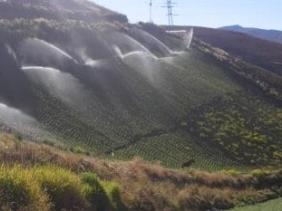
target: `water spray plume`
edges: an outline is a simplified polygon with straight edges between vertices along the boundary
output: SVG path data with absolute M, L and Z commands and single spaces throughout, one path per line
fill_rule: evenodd
M 171 49 L 167 46 L 161 41 L 149 33 L 143 30 L 136 27 L 135 27 L 130 30 L 130 34 L 135 38 L 145 45 L 146 47 L 150 49 L 151 52 L 158 54 L 158 56 L 162 57 L 165 56 L 169 56 L 171 53 Z
M 106 39 L 106 40 L 113 45 L 111 46 L 118 46 L 121 51 L 123 54 L 134 51 L 143 51 L 149 53 L 150 53 L 150 50 L 148 49 L 142 44 L 130 36 L 126 34 L 118 32 L 117 32 L 110 34 Z
M 38 126 L 40 125 L 35 119 L 28 115 L 18 109 L 9 106 L 5 104 L 0 102 L 0 124 L 3 124 L 9 128 L 15 130 L 20 133 L 34 137 L 41 139 L 45 135 L 48 133 Z
M 184 30 L 170 30 L 166 31 L 167 33 L 175 35 L 181 37 L 183 41 L 186 48 L 187 49 L 189 49 L 191 46 L 191 42 L 192 44 L 194 33 L 194 29 L 192 28 L 190 29 L 188 30 L 190 31 Z
M 26 74 L 33 82 L 43 86 L 51 95 L 55 96 L 60 99 L 65 103 L 74 107 L 82 107 L 80 103 L 85 101 L 89 96 L 85 96 L 86 91 L 80 83 L 79 80 L 72 76 L 71 74 L 63 72 L 57 69 L 49 67 L 33 66 L 23 66 L 22 69 Z
M 22 57 L 23 63 L 31 64 L 35 62 L 34 61 L 43 63 L 44 64 L 48 64 L 53 63 L 59 65 L 61 65 L 69 61 L 71 61 L 77 63 L 77 61 L 65 51 L 53 44 L 46 42 L 46 41 L 35 38 L 30 38 L 23 41 L 20 47 L 20 56 Z
M 87 55 L 86 50 L 85 48 L 78 50 L 78 52 L 77 53 L 82 61 L 83 64 L 90 67 L 95 68 L 99 68 L 107 65 L 107 60 L 105 59 L 96 59 L 98 60 L 93 59 L 89 56 Z

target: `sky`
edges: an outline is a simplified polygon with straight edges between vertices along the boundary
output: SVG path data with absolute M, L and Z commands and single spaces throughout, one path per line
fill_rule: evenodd
M 174 11 L 176 14 L 174 21 L 175 25 L 192 25 L 197 26 L 218 27 L 230 25 L 236 25 L 238 24 L 247 27 L 257 27 L 267 29 L 275 29 L 282 30 L 282 0 L 174 0 L 176 4 Z M 133 23 L 141 21 L 145 22 L 149 21 L 149 0 L 91 0 L 98 4 L 127 15 L 129 21 Z M 166 8 L 161 7 L 165 5 L 166 0 L 153 0 L 153 21 L 157 24 L 167 24 Z

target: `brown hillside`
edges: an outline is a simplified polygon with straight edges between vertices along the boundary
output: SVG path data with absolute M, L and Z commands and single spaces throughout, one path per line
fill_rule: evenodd
M 257 38 L 241 33 L 228 31 L 221 29 L 216 29 L 200 27 L 194 27 L 194 31 L 196 36 L 200 39 L 214 46 L 222 49 L 233 55 L 253 64 L 257 65 L 274 72 L 282 75 L 282 44 L 277 43 Z M 170 29 L 184 29 L 188 27 L 177 26 Z

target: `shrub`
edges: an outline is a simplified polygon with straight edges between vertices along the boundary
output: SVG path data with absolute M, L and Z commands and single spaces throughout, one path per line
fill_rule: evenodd
M 43 140 L 42 144 L 43 142 L 43 144 L 51 146 L 55 146 L 55 143 L 49 140 Z
M 80 177 L 71 172 L 67 170 L 62 169 L 58 167 L 50 166 L 43 167 L 34 167 L 34 173 L 42 188 L 49 196 L 50 201 L 55 210 L 84 210 L 87 206 L 86 200 L 85 200 L 83 192 L 83 186 L 81 182 Z
M 184 211 L 187 210 L 204 210 L 221 209 L 219 210 L 225 209 L 229 209 L 233 207 L 234 205 L 232 194 L 233 194 L 231 190 L 226 189 L 206 188 L 208 187 L 191 186 L 193 187 L 186 188 L 179 192 L 178 196 L 179 202 L 179 208 Z
M 50 207 L 48 203 L 48 198 L 46 194 L 42 191 L 41 191 L 39 183 L 35 180 L 34 180 L 32 172 L 28 170 L 24 170 L 24 169 L 18 166 L 10 168 L 1 166 L 0 171 L 0 210 L 19 210 L 24 211 L 37 210 L 48 211 Z
M 116 210 L 120 211 L 121 210 L 125 210 L 125 208 L 122 203 L 121 200 L 120 188 L 118 184 L 114 182 L 104 181 L 100 181 L 96 175 L 92 173 L 88 172 L 89 173 L 84 173 L 81 175 L 81 179 L 84 184 L 84 191 L 86 195 L 87 200 L 91 203 L 91 208 L 95 210 L 101 211 Z
M 251 174 L 253 177 L 258 178 L 262 178 L 268 175 L 269 173 L 269 171 L 261 169 L 256 169 L 252 171 Z
M 102 181 L 102 184 L 108 197 L 110 200 L 111 205 L 117 210 L 124 210 L 124 206 L 121 199 L 120 187 L 118 183 L 114 182 L 104 181 Z
M 107 210 L 111 209 L 110 202 L 104 189 L 101 183 L 95 174 L 91 173 L 84 173 L 81 175 L 81 179 L 84 184 L 84 192 L 86 196 L 87 199 L 90 203 L 91 208 L 94 210 L 100 211 Z
M 225 170 L 222 170 L 222 173 L 232 176 L 236 177 L 237 176 L 241 175 L 242 173 L 239 171 L 235 169 L 229 169 Z
M 70 151 L 77 154 L 88 154 L 88 153 L 85 149 L 80 146 L 74 146 L 76 147 L 72 147 L 71 146 Z
M 15 135 L 17 140 L 20 141 L 24 140 L 23 139 L 22 135 L 21 134 L 17 134 Z

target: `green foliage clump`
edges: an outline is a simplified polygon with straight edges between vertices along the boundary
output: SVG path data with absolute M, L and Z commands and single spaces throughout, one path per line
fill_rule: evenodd
M 81 179 L 84 184 L 84 192 L 88 201 L 90 202 L 90 207 L 95 210 L 107 210 L 111 208 L 111 206 L 109 198 L 108 199 L 107 194 L 101 182 L 95 174 L 88 172 L 89 173 L 84 173 L 81 175 Z
M 241 172 L 235 169 L 225 169 L 227 170 L 222 170 L 221 172 L 228 175 L 236 177 L 234 176 L 238 176 L 242 174 Z
M 215 99 L 210 103 L 202 106 L 191 113 L 188 120 L 188 127 L 191 133 L 210 144 L 216 145 L 225 152 L 225 153 L 238 161 L 253 165 L 266 165 L 271 164 L 278 165 L 281 161 L 282 157 L 280 153 L 282 149 L 282 142 L 280 141 L 282 136 L 282 124 L 281 109 L 272 105 L 261 99 L 248 96 L 240 93 L 225 98 Z
M 52 166 L 46 166 L 34 168 L 34 173 L 35 177 L 41 186 L 42 190 L 44 190 L 48 195 L 51 203 L 55 210 L 60 210 L 64 209 L 69 210 L 76 210 L 77 207 L 84 208 L 86 207 L 86 201 L 85 201 L 82 189 L 82 183 L 79 177 L 73 173 L 67 170 Z
M 38 181 L 34 179 L 33 174 L 31 171 L 24 169 L 19 166 L 16 166 L 11 168 L 2 166 L 0 169 L 0 210 L 17 210 L 19 209 L 23 211 L 36 210 L 48 211 L 50 207 L 47 196 L 42 190 Z
M 102 184 L 108 197 L 110 200 L 112 207 L 116 210 L 124 210 L 124 207 L 122 202 L 120 190 L 120 186 L 115 182 L 106 181 L 102 181 Z
M 0 171 L 0 210 L 13 210 L 28 211 L 33 210 L 52 211 L 71 210 L 75 211 L 88 210 L 106 211 L 111 210 L 124 210 L 122 204 L 120 194 L 120 186 L 116 183 L 105 181 L 100 181 L 96 175 L 92 173 L 84 173 L 80 175 L 74 173 L 68 170 L 55 166 L 37 166 L 30 168 L 25 168 L 20 166 L 10 167 L 1 166 Z
M 120 186 L 115 182 L 106 181 L 102 181 L 94 174 L 90 172 L 86 173 L 81 174 L 81 179 L 85 186 L 84 187 L 84 191 L 88 200 L 91 204 L 91 208 L 97 210 L 124 210 L 124 207 L 121 198 L 120 190 Z
M 274 151 L 273 154 L 273 158 L 278 159 L 282 161 L 282 151 Z
M 71 152 L 79 154 L 87 154 L 87 151 L 83 148 L 80 146 L 73 146 L 75 147 L 71 147 L 70 150 Z
M 261 178 L 264 177 L 269 174 L 269 171 L 261 169 L 256 169 L 255 171 L 254 169 L 251 173 L 252 176 L 257 178 Z

